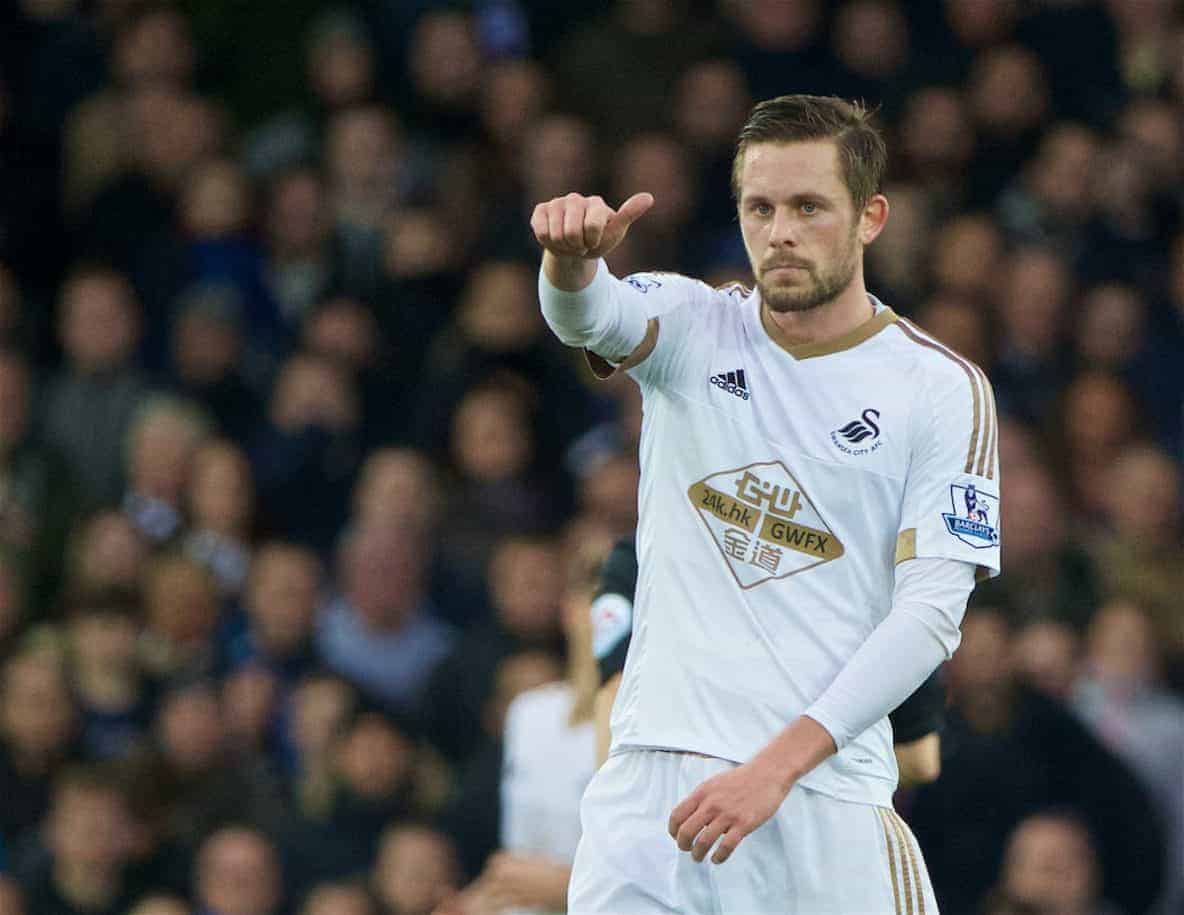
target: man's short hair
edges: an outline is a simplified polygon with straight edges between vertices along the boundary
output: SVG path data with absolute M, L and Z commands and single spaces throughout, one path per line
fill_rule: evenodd
M 755 105 L 739 135 L 732 173 L 732 189 L 737 202 L 740 196 L 740 177 L 747 147 L 755 143 L 784 143 L 831 139 L 837 143 L 843 177 L 857 212 L 861 211 L 873 195 L 879 193 L 886 168 L 887 153 L 884 139 L 872 122 L 872 113 L 860 102 L 849 102 L 840 98 L 795 94 L 768 99 Z

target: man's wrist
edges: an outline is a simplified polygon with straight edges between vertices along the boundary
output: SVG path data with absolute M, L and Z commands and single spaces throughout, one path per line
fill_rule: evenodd
M 836 744 L 830 733 L 819 723 L 810 717 L 801 715 L 784 729 L 753 758 L 753 763 L 768 771 L 771 777 L 776 779 L 787 793 L 795 783 L 836 752 Z
M 579 292 L 589 286 L 595 278 L 599 268 L 599 258 L 590 258 L 566 255 L 558 255 L 546 250 L 543 257 L 543 271 L 546 278 L 555 288 L 567 292 Z

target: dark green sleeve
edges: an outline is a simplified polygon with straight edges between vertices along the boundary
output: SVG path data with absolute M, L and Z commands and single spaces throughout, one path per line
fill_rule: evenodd
M 889 715 L 892 724 L 894 743 L 908 743 L 921 738 L 940 729 L 944 721 L 946 700 L 945 690 L 940 678 L 941 666 Z
M 634 540 L 627 536 L 616 543 L 604 563 L 592 608 L 593 624 L 593 640 L 602 684 L 623 670 L 631 635 L 631 611 L 637 585 L 638 565 Z M 624 621 L 617 617 L 628 605 L 629 619 Z M 608 595 L 620 598 L 610 604 L 600 600 Z M 613 613 L 614 619 L 604 620 L 605 613 Z

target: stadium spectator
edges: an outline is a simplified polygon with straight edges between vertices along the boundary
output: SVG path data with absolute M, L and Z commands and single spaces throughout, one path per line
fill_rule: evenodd
M 953 86 L 925 86 L 909 96 L 900 117 L 898 130 L 899 166 L 902 176 L 924 188 L 932 204 L 945 217 L 968 203 L 970 190 L 966 178 L 966 169 L 974 152 L 975 137 L 965 94 Z
M 523 261 L 489 260 L 479 264 L 469 277 L 453 322 L 436 336 L 417 385 L 414 414 L 418 440 L 425 445 L 437 439 L 439 416 L 453 413 L 467 393 L 484 383 L 505 385 L 509 381 L 534 389 L 530 397 L 537 402 L 535 426 L 539 429 L 539 462 L 545 463 L 557 456 L 558 448 L 578 432 L 576 417 L 587 415 L 588 399 L 569 363 L 546 335 L 534 300 L 534 274 Z
M 179 682 L 189 677 L 211 673 L 217 660 L 213 637 L 220 613 L 215 581 L 202 565 L 178 553 L 166 553 L 153 560 L 143 575 L 143 595 L 145 623 L 140 643 L 141 662 L 151 677 L 162 682 Z
M 599 550 L 584 544 L 563 600 L 563 624 L 567 642 L 567 674 L 564 680 L 522 691 L 507 707 L 502 742 L 502 773 L 500 791 L 500 850 L 490 857 L 479 878 L 465 892 L 468 907 L 514 908 L 537 913 L 565 908 L 570 868 L 580 836 L 579 802 L 597 762 L 592 714 L 598 682 L 591 646 L 591 600 L 597 571 L 611 541 L 599 541 Z
M 52 783 L 61 766 L 77 756 L 78 715 L 70 694 L 61 657 L 49 649 L 28 648 L 9 657 L 0 668 L 0 793 L 6 800 L 0 809 L 0 835 L 8 837 L 29 837 L 28 831 L 41 822 L 49 804 Z
M 948 666 L 952 703 L 942 741 L 950 749 L 937 782 L 919 788 L 910 815 L 944 911 L 972 912 L 981 904 L 1002 864 L 1007 836 L 1024 818 L 1051 807 L 1064 808 L 1080 817 L 1094 836 L 1103 866 L 1102 891 L 1125 911 L 1144 911 L 1159 894 L 1162 877 L 1162 836 L 1156 812 L 1134 774 L 1099 744 L 1065 707 L 1015 681 L 1013 633 L 1004 616 L 989 608 L 969 611 L 963 625 L 963 644 Z M 973 816 L 952 818 L 946 812 L 952 808 L 976 811 Z
M 147 384 L 133 363 L 140 334 L 139 304 L 125 276 L 108 269 L 87 267 L 76 270 L 66 281 L 60 299 L 59 336 L 68 364 L 48 386 L 41 416 L 46 440 L 60 449 L 80 482 L 87 505 L 98 506 L 116 503 L 122 494 L 125 441 L 135 414 L 148 392 Z
M 286 687 L 294 686 L 301 677 L 313 671 L 317 665 L 313 643 L 315 615 L 321 599 L 322 569 L 316 555 L 306 548 L 278 541 L 263 544 L 253 558 L 243 601 L 246 617 L 246 630 L 234 636 L 227 647 L 226 660 L 232 669 L 247 665 L 261 666 L 279 677 Z
M 180 186 L 193 167 L 222 148 L 227 136 L 225 113 L 213 103 L 181 87 L 150 83 L 135 89 L 128 98 L 127 141 L 132 161 L 101 188 L 80 216 L 75 244 L 84 255 L 112 263 L 119 270 L 131 273 L 156 266 L 145 259 L 148 249 L 171 230 Z
M 968 80 L 968 97 L 977 139 L 977 153 L 970 165 L 972 204 L 981 205 L 998 198 L 1035 146 L 1048 113 L 1049 95 L 1043 64 L 1031 51 L 1019 44 L 1007 43 L 985 48 L 974 58 Z M 976 4 L 963 0 L 957 6 L 968 7 Z
M 255 502 L 250 464 L 244 452 L 230 440 L 216 440 L 203 445 L 193 454 L 185 499 L 190 530 L 183 542 L 183 551 L 206 567 L 216 580 L 222 595 L 236 597 L 244 585 L 250 568 Z
M 1113 374 L 1098 372 L 1083 372 L 1073 378 L 1064 391 L 1061 404 L 1064 457 L 1071 501 L 1075 506 L 1075 513 L 1088 521 L 1096 522 L 1107 514 L 1109 497 L 1106 488 L 1113 463 L 1119 454 L 1136 440 L 1141 422 L 1130 386 Z
M 203 845 L 198 855 L 195 880 L 197 900 L 202 910 L 223 915 L 273 915 L 280 912 L 284 894 L 279 861 L 271 844 L 261 833 L 249 828 L 231 826 L 214 833 Z
M 1007 609 L 1016 623 L 1045 620 L 1067 623 L 1082 632 L 1098 605 L 1102 588 L 1098 568 L 1079 540 L 1072 537 L 1071 514 L 1054 476 L 1042 463 L 1031 462 L 1021 465 L 1013 462 L 1008 465 L 1008 484 L 1003 490 L 1003 511 L 1008 523 L 1007 558 L 1015 564 L 1006 577 L 984 584 L 981 597 Z
M 1030 621 L 1018 629 L 1015 636 L 1014 651 L 1016 676 L 1019 681 L 1061 702 L 1067 701 L 1073 689 L 1079 671 L 1080 635 L 1070 624 L 1050 619 Z
M 324 552 L 329 550 L 345 520 L 349 494 L 358 463 L 359 406 L 356 390 L 348 373 L 331 360 L 309 354 L 298 354 L 289 358 L 280 368 L 274 383 L 265 423 L 256 431 L 249 449 L 255 473 L 261 511 L 272 526 L 290 533 L 293 538 Z
M 174 392 L 202 407 L 217 423 L 223 433 L 240 442 L 247 440 L 259 421 L 262 409 L 257 393 L 249 383 L 251 367 L 244 357 L 244 307 L 241 295 L 229 284 L 207 284 L 188 288 L 178 296 L 171 308 L 168 368 Z
M 75 215 L 84 210 L 102 188 L 129 164 L 135 152 L 126 132 L 127 107 L 130 94 L 140 88 L 152 86 L 190 87 L 196 70 L 197 54 L 187 19 L 180 11 L 165 4 L 149 4 L 141 9 L 134 9 L 117 25 L 111 48 L 111 83 L 80 102 L 70 113 L 64 129 L 63 146 L 65 177 L 63 206 L 67 213 Z
M 607 15 L 577 30 L 554 50 L 553 63 L 560 99 L 580 115 L 597 124 L 607 142 L 614 145 L 633 132 L 662 123 L 671 87 L 689 64 L 709 54 L 716 40 L 708 24 L 686 16 L 682 4 L 676 0 L 614 0 Z M 535 200 L 548 199 L 551 195 L 535 196 Z
M 261 769 L 269 770 L 271 766 L 269 755 L 272 750 L 273 727 L 281 702 L 281 684 L 276 674 L 260 665 L 247 664 L 228 674 L 222 681 L 221 711 L 227 734 L 227 738 L 245 765 L 256 765 Z
M 465 736 L 466 746 L 460 750 L 468 753 L 467 759 L 455 766 L 457 786 L 441 813 L 441 823 L 454 842 L 465 876 L 476 879 L 489 857 L 501 844 L 500 790 L 503 767 L 502 738 L 504 734 L 506 713 L 515 698 L 528 691 L 563 679 L 563 668 L 557 653 L 533 649 L 512 653 L 497 663 L 492 676 L 493 686 L 479 708 L 480 733 Z M 450 745 L 442 747 L 445 753 L 455 753 L 458 749 Z M 446 734 L 442 730 L 435 740 L 438 744 Z M 457 705 L 455 697 L 447 700 Z
M 127 802 L 118 785 L 100 772 L 83 769 L 66 769 L 55 782 L 52 802 L 41 831 L 48 859 L 25 878 L 27 906 L 31 912 L 117 913 L 126 911 L 135 894 L 129 871 L 132 855 L 132 827 Z
M 478 600 L 487 563 L 496 544 L 505 537 L 542 531 L 555 522 L 559 507 L 559 496 L 543 462 L 538 459 L 537 414 L 531 410 L 533 395 L 511 380 L 507 383 L 492 383 L 473 388 L 463 396 L 451 417 L 449 442 L 451 462 L 455 472 L 447 491 L 446 512 L 452 520 L 448 538 L 442 543 L 443 557 L 468 593 Z M 480 615 L 470 611 L 469 619 L 481 619 Z
M 185 524 L 185 492 L 190 476 L 194 454 L 209 433 L 208 420 L 189 403 L 160 396 L 144 402 L 133 417 L 128 436 L 126 471 L 127 488 L 122 500 L 123 510 L 150 544 L 161 546 L 179 537 Z
M 344 681 L 332 676 L 313 674 L 302 679 L 293 689 L 284 739 L 291 757 L 288 761 L 291 772 L 290 791 L 298 811 L 306 815 L 321 816 L 331 803 L 336 783 L 334 749 L 338 739 L 354 716 L 358 698 L 354 689 Z
M 1049 248 L 1022 247 L 1009 256 L 1006 277 L 994 288 L 1000 316 L 1000 335 L 997 360 L 991 370 L 992 383 L 998 394 L 1001 411 L 1012 413 L 1029 422 L 1040 421 L 1047 417 L 1065 377 L 1061 348 L 1064 329 L 1063 319 L 1072 293 L 1070 272 L 1064 259 Z
M 391 827 L 384 835 L 372 875 L 372 883 L 385 915 L 429 915 L 457 890 L 459 877 L 454 849 L 445 834 L 424 826 L 404 825 Z
M 970 301 L 987 302 L 991 300 L 1004 255 L 1004 241 L 1000 230 L 991 218 L 982 214 L 969 213 L 955 217 L 940 228 L 937 234 L 937 249 L 934 255 L 933 280 L 938 290 L 966 296 Z
M 0 473 L 5 481 L 5 494 L 0 503 L 0 542 L 15 580 L 9 583 L 20 588 L 15 597 L 33 613 L 39 615 L 51 609 L 60 586 L 66 539 L 77 512 L 76 494 L 72 474 L 59 454 L 39 442 L 32 431 L 30 371 L 25 360 L 16 351 L 0 351 Z
M 277 175 L 267 188 L 267 202 L 263 220 L 263 234 L 265 253 L 264 281 L 272 298 L 276 301 L 282 319 L 288 327 L 298 327 L 315 304 L 323 299 L 337 280 L 338 266 L 336 262 L 332 235 L 333 221 L 328 206 L 327 190 L 319 173 L 309 167 L 295 167 Z
M 149 545 L 128 516 L 121 511 L 107 510 L 92 515 L 77 526 L 73 534 L 66 560 L 66 588 L 67 592 L 90 593 L 119 588 L 131 592 L 138 591 L 150 552 Z
M 1149 616 L 1135 604 L 1118 600 L 1104 606 L 1090 625 L 1084 673 L 1072 695 L 1072 707 L 1098 738 L 1129 765 L 1141 779 L 1163 813 L 1168 836 L 1165 863 L 1166 884 L 1157 911 L 1170 912 L 1184 904 L 1184 874 L 1176 865 L 1184 852 L 1184 787 L 1179 778 L 1179 761 L 1184 755 L 1184 702 L 1166 692 L 1161 685 L 1161 651 Z
M 379 257 L 380 230 L 391 207 L 398 199 L 400 171 L 404 166 L 400 130 L 393 114 L 383 107 L 368 104 L 342 109 L 329 120 L 325 142 L 325 158 L 331 210 L 341 246 L 342 260 L 342 281 L 347 291 L 362 292 L 374 288 Z
M 340 726 L 340 732 L 330 735 L 321 763 L 306 754 L 305 770 L 298 785 L 298 807 L 288 811 L 280 831 L 281 850 L 289 871 L 289 885 L 298 895 L 321 882 L 341 880 L 358 876 L 373 861 L 382 832 L 390 823 L 399 821 L 413 811 L 417 757 L 411 740 L 382 715 L 364 711 Z M 316 765 L 324 765 L 328 778 L 318 785 Z
M 406 438 L 403 423 L 409 398 L 391 395 L 406 379 L 401 366 L 397 366 L 387 355 L 389 348 L 374 310 L 355 299 L 339 296 L 324 302 L 307 314 L 303 334 L 308 350 L 336 361 L 352 375 L 359 392 L 362 422 L 361 439 L 363 447 L 368 450 Z
M 563 572 L 556 545 L 547 539 L 511 536 L 498 543 L 489 564 L 489 585 L 493 619 L 470 627 L 454 649 L 432 672 L 423 697 L 429 737 L 446 756 L 459 762 L 474 752 L 482 741 L 482 728 L 487 698 L 491 695 L 498 664 L 519 652 L 539 649 L 558 654 L 559 608 L 563 585 Z M 497 716 L 498 725 L 486 730 L 499 736 L 501 715 Z
M 1108 471 L 1104 504 L 1110 533 L 1097 546 L 1098 564 L 1107 593 L 1131 597 L 1147 611 L 1152 620 L 1173 682 L 1178 684 L 1184 658 L 1184 614 L 1180 607 L 1184 570 L 1180 558 L 1184 535 L 1184 521 L 1180 504 L 1181 474 L 1179 464 L 1157 449 L 1134 445 L 1118 454 Z
M 345 8 L 327 10 L 308 25 L 304 53 L 304 74 L 307 90 L 301 104 L 272 114 L 246 138 L 245 158 L 251 171 L 257 175 L 273 174 L 286 168 L 303 166 L 316 159 L 325 123 L 335 110 L 371 101 L 375 91 L 376 60 L 373 45 L 364 22 Z
M 1048 246 L 1073 261 L 1082 250 L 1085 228 L 1091 215 L 1092 198 L 1089 187 L 1095 176 L 1095 159 L 1099 151 L 1098 139 L 1088 128 L 1069 124 L 1058 124 L 1049 129 L 1020 179 L 999 197 L 998 210 L 1002 229 L 1017 243 Z
M 138 663 L 137 644 L 141 629 L 141 616 L 137 593 L 113 589 L 75 595 L 69 604 L 67 633 L 71 665 L 71 684 L 80 717 L 81 739 L 86 756 L 91 760 L 123 759 L 140 745 L 150 730 L 152 711 L 152 694 Z
M 1079 913 L 1083 915 L 1114 915 L 1118 911 L 1100 898 L 1100 876 L 1096 850 L 1088 831 L 1080 821 L 1069 815 L 1046 813 L 1027 818 L 1016 827 L 1009 840 L 996 897 L 989 902 L 985 911 L 990 915 L 1004 915 L 1009 912 L 1024 911 Z
M 992 342 L 990 338 L 988 319 L 981 308 L 971 299 L 953 291 L 939 291 L 922 304 L 917 314 L 917 323 L 949 347 L 971 359 L 977 364 L 989 364 L 992 357 Z
M 163 696 L 155 723 L 155 746 L 133 764 L 139 790 L 151 792 L 152 814 L 159 831 L 158 841 L 186 861 L 214 830 L 236 823 L 270 824 L 277 821 L 282 805 L 279 788 L 273 773 L 237 754 L 230 742 L 220 700 L 212 684 L 199 681 L 174 689 Z
M 438 620 L 426 591 L 428 554 L 419 528 L 411 525 L 374 522 L 346 533 L 339 550 L 340 592 L 321 613 L 315 642 L 321 656 L 329 667 L 360 686 L 364 693 L 402 713 L 413 711 L 418 695 L 437 662 L 448 654 L 455 637 L 450 627 Z

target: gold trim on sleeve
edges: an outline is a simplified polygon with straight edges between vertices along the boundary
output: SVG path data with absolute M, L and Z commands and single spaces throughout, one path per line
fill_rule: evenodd
M 975 471 L 978 476 L 986 476 L 988 469 L 993 446 L 997 433 L 997 420 L 991 387 L 985 372 L 977 366 L 974 367 L 982 385 L 984 406 L 985 430 Z
M 917 548 L 916 544 L 917 534 L 916 528 L 910 528 L 901 531 L 898 535 L 895 548 L 894 564 L 917 558 Z

